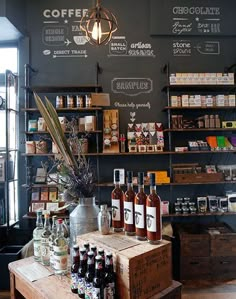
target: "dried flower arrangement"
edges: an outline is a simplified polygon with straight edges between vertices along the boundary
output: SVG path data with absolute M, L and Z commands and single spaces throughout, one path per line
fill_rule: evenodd
M 36 104 L 40 112 L 46 123 L 49 132 L 54 143 L 57 147 L 60 154 L 57 155 L 55 163 L 48 173 L 50 179 L 50 174 L 56 171 L 59 174 L 60 182 L 64 189 L 64 200 L 77 202 L 80 197 L 92 197 L 95 195 L 96 183 L 96 174 L 95 167 L 91 163 L 89 159 L 87 159 L 82 149 L 81 139 L 79 139 L 76 131 L 74 130 L 75 126 L 71 122 L 69 125 L 71 134 L 69 139 L 67 140 L 58 118 L 58 114 L 50 101 L 45 96 L 45 105 L 38 95 L 34 93 Z M 73 150 L 74 148 L 78 149 L 78 159 L 74 154 Z

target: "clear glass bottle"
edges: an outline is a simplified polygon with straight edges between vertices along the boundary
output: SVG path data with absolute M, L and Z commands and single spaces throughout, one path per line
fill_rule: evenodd
M 123 215 L 123 209 L 124 193 L 120 186 L 120 175 L 119 170 L 116 170 L 115 173 L 115 187 L 112 191 L 111 195 L 112 203 L 112 226 L 115 232 L 118 232 L 123 231 L 124 224 Z
M 126 235 L 135 235 L 134 213 L 134 209 L 135 193 L 133 189 L 133 173 L 132 171 L 128 171 L 127 174 L 127 189 L 125 193 L 124 200 L 124 230 Z
M 44 228 L 42 232 L 41 239 L 41 260 L 42 264 L 47 266 L 50 265 L 50 249 L 49 240 L 51 233 L 51 228 L 50 223 L 49 214 L 45 214 L 44 217 Z
M 150 173 L 150 193 L 147 198 L 146 203 L 146 212 L 147 234 L 147 238 L 149 243 L 154 244 L 158 244 L 162 239 L 162 228 L 161 207 L 161 200 L 159 196 L 158 196 L 156 192 L 155 173 Z
M 146 223 L 146 202 L 147 196 L 144 189 L 144 173 L 139 171 L 138 176 L 138 192 L 135 197 L 135 227 L 136 237 L 137 239 L 142 241 L 146 240 L 147 236 Z
M 108 252 L 107 251 L 105 262 L 105 285 L 104 294 L 104 298 L 115 299 L 115 284 L 116 278 L 115 273 L 113 267 L 113 258 L 112 253 Z
M 78 297 L 81 298 L 85 298 L 85 277 L 87 266 L 87 252 L 85 247 L 81 247 L 83 248 L 80 248 L 80 262 L 78 272 Z
M 53 217 L 52 215 L 52 220 L 51 235 L 49 237 L 49 242 L 50 258 L 50 266 L 53 270 L 54 266 L 54 261 L 53 257 L 54 259 L 53 243 L 57 235 L 57 225 L 56 223 L 57 217 L 55 214 Z
M 105 235 L 109 234 L 110 228 L 111 216 L 108 210 L 107 209 L 107 205 L 105 204 L 100 206 L 100 210 L 98 214 L 98 229 L 101 233 L 101 234 Z
M 41 261 L 41 237 L 43 229 L 42 211 L 41 210 L 36 212 L 37 217 L 36 222 L 36 227 L 33 231 L 33 241 L 34 253 L 34 257 L 35 261 Z
M 62 219 L 58 219 L 57 237 L 55 239 L 53 243 L 54 257 L 54 273 L 56 274 L 63 275 L 67 274 L 68 268 L 67 270 L 68 264 L 68 251 L 67 253 L 68 248 L 68 244 L 66 239 L 64 236 L 63 224 L 63 220 Z
M 85 276 L 85 299 L 92 299 L 93 297 L 93 282 L 95 266 L 94 261 L 94 255 L 93 251 L 89 251 L 88 254 L 87 266 L 87 270 Z

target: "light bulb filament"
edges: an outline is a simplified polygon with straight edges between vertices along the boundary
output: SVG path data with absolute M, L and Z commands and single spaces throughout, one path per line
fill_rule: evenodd
M 92 38 L 95 40 L 99 41 L 101 39 L 102 35 L 101 22 L 100 20 L 96 20 L 93 27 L 92 34 Z

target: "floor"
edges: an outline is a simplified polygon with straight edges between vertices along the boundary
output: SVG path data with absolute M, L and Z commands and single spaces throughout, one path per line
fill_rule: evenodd
M 236 280 L 231 280 L 233 281 L 222 282 L 218 281 L 208 282 L 205 281 L 191 282 L 186 283 L 183 287 L 182 295 L 182 299 L 236 299 Z M 10 295 L 9 292 L 0 292 L 0 299 L 10 299 Z

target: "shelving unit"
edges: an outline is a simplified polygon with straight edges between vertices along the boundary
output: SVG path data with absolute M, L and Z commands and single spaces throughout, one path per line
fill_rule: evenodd
M 218 114 L 222 115 L 222 120 L 228 120 L 229 115 L 235 115 L 236 110 L 236 106 L 207 106 L 203 107 L 199 106 L 177 107 L 171 106 L 171 96 L 174 95 L 179 96 L 188 94 L 191 95 L 204 95 L 211 94 L 216 95 L 223 94 L 235 94 L 236 90 L 236 85 L 224 85 L 220 84 L 212 85 L 192 85 L 188 84 L 174 85 L 167 84 L 162 90 L 167 95 L 167 104 L 162 110 L 167 113 L 168 123 L 168 128 L 164 129 L 168 143 L 168 147 L 166 149 L 169 154 L 169 169 L 171 178 L 173 179 L 172 164 L 177 163 L 192 162 L 190 163 L 200 162 L 203 160 L 208 161 L 207 164 L 214 164 L 214 160 L 218 165 L 221 160 L 226 161 L 231 164 L 235 164 L 236 162 L 235 156 L 236 148 L 220 150 L 191 150 L 180 152 L 174 152 L 174 146 L 186 146 L 188 145 L 183 143 L 187 140 L 198 140 L 208 136 L 205 134 L 216 136 L 225 133 L 227 137 L 230 133 L 235 134 L 236 128 L 176 128 L 172 128 L 172 114 L 181 114 L 184 116 L 201 116 L 201 112 L 211 114 Z M 208 194 L 214 193 L 214 186 L 226 186 L 230 185 L 230 189 L 234 191 L 235 189 L 235 181 L 206 182 L 176 183 L 172 181 L 170 184 L 170 195 L 172 202 L 174 201 L 173 194 L 176 194 L 175 186 L 186 186 L 190 189 L 190 186 L 212 186 L 212 188 L 208 190 Z M 184 214 L 178 215 L 172 214 L 166 216 L 168 217 L 178 217 L 209 216 L 234 215 L 234 213 L 220 213 L 190 214 Z M 169 66 L 167 66 L 166 72 L 168 83 L 169 81 Z M 180 143 L 183 142 L 182 145 L 175 143 Z
M 92 93 L 97 93 L 102 91 L 102 87 L 99 84 L 78 86 L 31 86 L 31 74 L 36 71 L 29 65 L 26 65 L 25 70 L 25 104 L 23 110 L 25 117 L 25 127 L 24 134 L 26 141 L 36 141 L 44 137 L 46 141 L 50 139 L 50 135 L 48 131 L 29 131 L 28 126 L 29 120 L 36 119 L 41 116 L 39 111 L 33 98 L 33 93 L 38 93 L 43 99 L 45 95 L 51 100 L 55 108 L 56 97 L 56 96 L 61 95 L 65 96 L 68 95 L 84 95 Z M 99 128 L 102 128 L 101 120 L 103 111 L 101 107 L 76 107 L 74 108 L 56 108 L 56 110 L 59 116 L 67 117 L 69 120 L 73 117 L 77 118 L 82 116 L 91 115 L 96 117 L 96 130 L 90 131 L 76 131 L 77 136 L 85 135 L 90 141 L 89 152 L 85 154 L 87 157 L 91 157 L 96 165 L 98 182 L 99 184 L 99 169 L 100 171 L 99 162 L 99 156 L 101 152 L 101 142 L 100 142 L 102 130 Z M 25 184 L 22 186 L 28 190 L 28 204 L 31 204 L 31 188 L 43 188 L 45 187 L 50 188 L 57 187 L 60 185 L 54 184 L 36 184 L 33 179 L 36 168 L 33 172 L 31 167 L 42 167 L 40 165 L 41 161 L 47 161 L 57 156 L 49 150 L 47 153 L 21 153 L 25 157 L 27 172 L 27 176 Z M 69 135 L 70 132 L 65 131 L 65 135 Z M 97 198 L 98 202 L 99 198 Z

